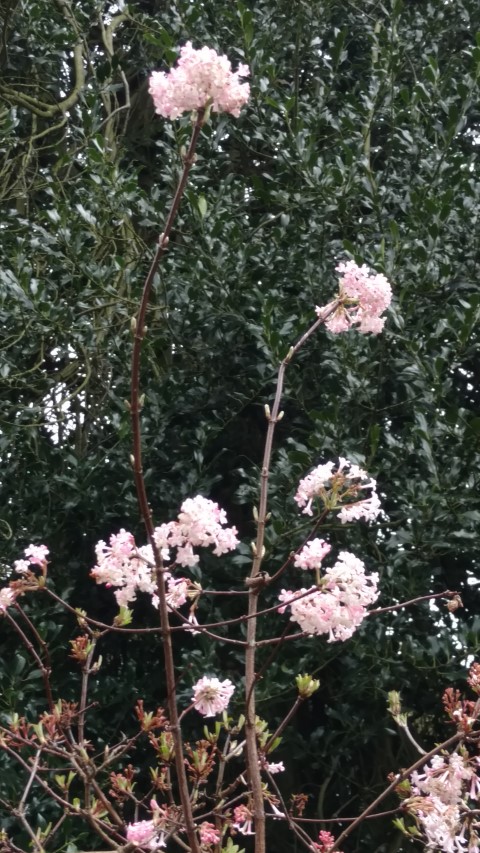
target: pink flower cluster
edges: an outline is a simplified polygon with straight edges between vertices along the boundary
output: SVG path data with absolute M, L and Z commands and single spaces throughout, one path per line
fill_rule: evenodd
M 211 822 L 205 821 L 200 824 L 199 829 L 200 841 L 203 846 L 207 846 L 213 844 L 218 844 L 221 839 L 220 833 Z
M 315 498 L 320 500 L 324 507 L 328 509 L 339 510 L 338 515 L 342 523 L 363 518 L 368 521 L 376 519 L 382 512 L 376 489 L 376 481 L 357 465 L 340 456 L 337 467 L 332 461 L 318 466 L 300 482 L 294 499 L 304 514 L 313 515 L 312 505 Z M 367 498 L 359 497 L 365 490 L 369 490 L 371 494 Z
M 312 848 L 317 853 L 329 853 L 335 842 L 335 838 L 330 832 L 326 831 L 320 831 L 318 838 L 318 843 L 313 843 Z M 338 853 L 342 853 L 339 850 Z
M 128 825 L 126 836 L 128 841 L 142 847 L 146 847 L 149 850 L 154 851 L 162 847 L 166 847 L 165 837 L 165 833 L 161 831 L 158 833 L 153 820 L 141 821 L 134 823 Z
M 367 605 L 374 603 L 378 597 L 378 573 L 366 574 L 363 562 L 350 553 L 343 550 L 333 568 L 327 568 L 321 585 L 298 591 L 282 590 L 279 599 L 283 604 L 278 611 L 283 613 L 288 605 L 291 612 L 290 620 L 298 623 L 303 631 L 311 635 L 328 634 L 328 642 L 349 639 L 365 618 Z
M 49 549 L 43 544 L 37 546 L 30 544 L 24 551 L 25 559 L 15 561 L 14 566 L 15 571 L 20 574 L 25 574 L 31 570 L 31 565 L 36 565 L 43 567 L 47 560 L 47 556 L 49 553 Z
M 283 762 L 274 763 L 264 760 L 260 760 L 259 763 L 261 768 L 267 771 L 271 774 L 274 775 L 281 772 L 285 772 L 285 767 Z
M 460 753 L 454 753 L 449 756 L 435 755 L 421 773 L 417 771 L 411 774 L 412 792 L 416 795 L 426 795 L 440 798 L 447 805 L 458 803 L 463 799 L 465 782 L 469 783 L 469 796 L 477 800 L 479 789 L 479 782 L 474 767 Z
M 5 613 L 8 607 L 12 605 L 15 601 L 16 596 L 13 591 L 10 587 L 5 587 L 0 590 L 0 615 Z
M 154 596 L 156 589 L 156 582 L 154 573 L 152 569 L 154 562 L 152 550 L 149 546 L 145 546 L 137 548 L 133 534 L 122 528 L 119 533 L 110 537 L 108 546 L 102 539 L 95 547 L 97 563 L 90 573 L 97 583 L 104 583 L 109 587 L 116 587 L 115 597 L 119 606 L 126 606 L 134 600 L 138 591 L 144 592 Z
M 315 539 L 309 541 L 296 556 L 294 562 L 295 567 L 303 569 L 319 569 L 324 558 L 331 550 L 331 545 L 330 545 L 322 539 L 315 538 Z
M 195 708 L 202 714 L 207 717 L 213 716 L 226 710 L 235 688 L 231 681 L 227 679 L 221 682 L 215 677 L 208 677 L 204 676 L 195 685 L 192 699 Z
M 435 755 L 420 774 L 417 770 L 411 775 L 412 791 L 412 798 L 405 802 L 405 807 L 416 817 L 418 825 L 425 835 L 428 850 L 440 850 L 446 853 L 474 853 L 479 850 L 480 842 L 476 829 L 478 830 L 478 821 L 472 821 L 468 805 L 469 800 L 478 801 L 480 792 L 480 781 L 477 775 L 479 758 L 472 759 L 466 754 L 456 752 L 450 755 Z
M 173 565 L 192 566 L 198 564 L 199 558 L 193 551 L 194 547 L 213 547 L 213 554 L 219 556 L 235 548 L 238 543 L 236 528 L 225 527 L 227 521 L 225 513 L 217 504 L 198 495 L 193 499 L 187 499 L 182 505 L 178 520 L 164 524 L 154 530 L 155 541 L 164 561 L 170 561 L 172 549 L 177 549 Z M 98 582 L 116 588 L 115 596 L 119 606 L 126 606 L 135 599 L 138 591 L 152 595 L 153 605 L 158 606 L 153 552 L 150 546 L 137 547 L 133 534 L 123 529 L 110 537 L 108 546 L 103 540 L 98 542 L 96 549 L 97 563 L 90 575 Z M 194 596 L 198 595 L 198 588 L 189 580 L 182 577 L 174 578 L 170 572 L 164 574 L 167 590 L 167 603 L 171 609 L 177 609 L 187 601 L 190 593 Z
M 126 837 L 128 841 L 151 851 L 155 851 L 166 847 L 168 816 L 168 809 L 163 808 L 157 804 L 155 800 L 151 800 L 151 805 L 153 812 L 153 820 L 145 820 L 132 823 L 127 825 Z M 221 839 L 220 833 L 213 824 L 207 821 L 203 821 L 198 828 L 201 843 L 203 848 L 214 844 L 218 844 Z M 174 823 L 172 829 L 176 826 Z
M 383 330 L 385 318 L 380 317 L 389 306 L 392 296 L 391 286 L 383 274 L 374 274 L 367 265 L 358 266 L 353 260 L 339 264 L 335 270 L 341 274 L 338 299 L 340 304 L 334 312 L 330 314 L 325 321 L 326 328 L 333 333 L 341 333 L 356 325 L 360 332 L 378 334 Z M 316 308 L 316 312 L 319 317 L 323 317 L 333 306 L 333 302 L 325 306 Z
M 153 72 L 150 78 L 149 92 L 153 99 L 156 113 L 168 118 L 175 119 L 185 111 L 190 112 L 211 106 L 212 110 L 218 112 L 226 112 L 238 117 L 242 106 L 248 101 L 250 90 L 249 83 L 240 82 L 240 78 L 248 77 L 250 73 L 248 66 L 240 64 L 237 71 L 233 73 L 231 64 L 225 55 L 218 55 L 215 50 L 204 47 L 199 50 L 194 50 L 190 41 L 181 48 L 177 65 L 169 73 Z
M 132 823 L 127 825 L 127 830 L 126 837 L 128 841 L 152 851 L 167 847 L 166 843 L 169 821 L 168 807 L 165 808 L 158 805 L 155 799 L 149 800 L 154 820 L 145 820 Z
M 234 808 L 233 815 L 234 819 L 233 826 L 239 832 L 245 835 L 254 835 L 255 833 L 252 828 L 253 820 L 253 814 L 249 808 L 245 805 L 240 805 Z
M 47 563 L 47 556 L 50 550 L 43 544 L 37 546 L 30 544 L 24 551 L 24 555 L 26 559 L 21 559 L 14 562 L 14 571 L 18 574 L 31 577 L 32 566 L 39 566 L 44 576 L 46 575 Z M 0 589 L 0 615 L 4 614 L 9 606 L 13 605 L 16 599 L 22 592 L 22 581 L 15 581 L 9 586 Z M 25 578 L 26 583 L 29 584 L 29 579 Z
M 156 528 L 154 534 L 157 547 L 162 550 L 176 548 L 175 563 L 185 567 L 196 565 L 199 561 L 199 557 L 194 553 L 193 548 L 200 547 L 213 547 L 213 553 L 218 557 L 236 548 L 238 544 L 236 527 L 226 528 L 227 520 L 225 512 L 217 504 L 201 496 L 183 501 L 177 521 L 164 524 Z

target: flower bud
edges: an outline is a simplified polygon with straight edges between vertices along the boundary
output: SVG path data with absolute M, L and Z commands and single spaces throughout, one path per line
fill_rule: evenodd
M 87 616 L 86 611 L 82 610 L 81 608 L 77 608 L 75 612 L 77 617 L 78 624 L 80 628 L 84 629 L 87 627 L 86 614 Z
M 131 623 L 132 619 L 132 611 L 127 607 L 122 605 L 119 609 L 119 613 L 114 617 L 113 624 L 116 627 L 123 627 L 127 626 Z
M 307 674 L 303 675 L 298 675 L 296 678 L 296 682 L 297 688 L 299 692 L 299 696 L 304 699 L 310 698 L 320 687 L 320 681 L 317 679 L 313 679 L 310 675 Z
M 463 603 L 461 598 L 457 593 L 451 600 L 447 601 L 446 605 L 448 612 L 454 612 L 459 608 L 463 607 Z
M 97 660 L 93 665 L 90 670 L 92 674 L 97 674 L 100 669 L 102 665 L 103 659 L 102 655 L 99 655 L 99 656 Z
M 400 696 L 399 692 L 395 691 L 390 691 L 388 694 L 388 710 L 394 717 L 399 715 L 401 712 L 401 707 Z
M 388 705 L 387 709 L 399 727 L 407 727 L 407 715 L 402 712 L 400 692 L 395 691 L 390 691 L 388 694 Z
M 32 724 L 32 728 L 36 735 L 40 744 L 44 744 L 46 743 L 46 739 L 44 734 L 43 727 L 42 723 L 41 722 L 37 724 Z

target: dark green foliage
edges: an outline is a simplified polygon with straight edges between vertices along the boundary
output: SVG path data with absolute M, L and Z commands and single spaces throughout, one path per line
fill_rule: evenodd
M 11 1 L 2 28 L 0 132 L 2 152 L 0 278 L 2 511 L 0 517 L 5 569 L 30 541 L 49 544 L 54 589 L 99 618 L 113 618 L 112 596 L 89 581 L 95 542 L 124 526 L 142 536 L 130 466 L 130 422 L 123 400 L 129 395 L 130 322 L 180 168 L 179 149 L 189 137 L 189 118 L 172 124 L 154 116 L 147 92 L 148 73 L 174 61 L 179 42 L 213 46 L 252 67 L 252 100 L 239 119 L 217 115 L 203 132 L 196 164 L 150 307 L 141 378 L 146 401 L 142 420 L 149 496 L 158 522 L 175 516 L 181 499 L 200 492 L 219 501 L 248 543 L 265 433 L 264 402 L 271 402 L 278 361 L 336 288 L 335 263 L 348 256 L 370 265 L 391 279 L 396 300 L 380 337 L 318 334 L 289 369 L 273 464 L 266 567 L 272 574 L 306 531 L 292 500 L 298 479 L 313 465 L 341 454 L 364 464 L 378 480 L 388 516 L 377 528 L 328 526 L 335 547 L 350 547 L 381 575 L 382 605 L 452 588 L 461 592 L 465 607 L 454 615 L 424 605 L 369 620 L 348 644 L 286 644 L 269 665 L 259 685 L 259 710 L 274 726 L 293 703 L 296 672 L 320 673 L 322 689 L 305 707 L 275 755 L 289 760 L 284 789 L 310 794 L 309 816 L 356 815 L 383 786 L 388 773 L 414 759 L 385 714 L 387 690 L 400 689 L 420 740 L 426 746 L 447 733 L 439 718 L 443 687 L 460 680 L 478 647 L 479 454 L 480 418 L 478 179 L 480 30 L 479 2 L 301 0 L 132 2 L 112 35 L 95 2 Z M 92 730 L 103 739 L 131 725 L 135 697 L 151 705 L 164 701 L 159 641 L 111 640 L 95 697 L 102 705 Z M 2 621 L 6 665 L 0 674 L 1 711 L 34 714 L 45 707 L 41 683 Z M 58 695 L 73 699 L 73 668 L 64 651 L 74 623 L 37 598 L 29 607 L 53 647 Z M 227 676 L 241 679 L 241 657 L 188 641 L 181 649 L 188 689 L 207 659 Z M 203 585 L 242 589 L 248 552 L 204 564 Z M 368 822 L 347 849 L 392 851 L 402 845 L 387 823 Z M 205 621 L 239 613 L 239 604 L 222 601 L 200 611 Z M 285 623 L 280 616 L 260 626 L 260 636 L 270 636 Z M 155 624 L 148 604 L 138 603 L 136 619 Z M 84 80 L 75 68 L 73 47 L 81 43 Z

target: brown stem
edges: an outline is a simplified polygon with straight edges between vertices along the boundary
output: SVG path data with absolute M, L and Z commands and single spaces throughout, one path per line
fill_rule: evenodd
M 90 807 L 89 797 L 91 788 L 93 789 L 97 798 L 102 804 L 109 816 L 112 826 L 115 825 L 122 831 L 124 823 L 119 814 L 105 795 L 101 789 L 96 779 L 98 772 L 93 760 L 89 758 L 84 748 L 78 746 L 76 751 L 71 753 L 70 758 L 70 762 L 84 782 L 85 800 L 85 814 L 87 814 Z M 90 816 L 95 820 L 94 815 Z
M 54 711 L 54 704 L 50 681 L 50 669 L 46 667 L 30 641 L 18 624 L 16 620 L 12 618 L 6 609 L 4 614 L 14 629 L 19 635 L 23 643 L 27 650 L 34 659 L 41 673 L 44 685 L 48 706 L 51 713 Z M 33 627 L 29 619 L 25 615 L 21 607 L 15 602 L 15 607 L 22 617 L 26 620 L 30 627 Z M 38 632 L 34 629 L 34 633 L 38 639 Z
M 231 740 L 231 735 L 229 732 L 222 750 L 219 754 L 219 761 L 217 779 L 215 790 L 215 800 L 217 804 L 220 800 L 220 792 L 223 784 L 223 780 L 226 766 L 226 759 Z
M 257 682 L 263 677 L 263 673 L 268 670 L 274 660 L 280 651 L 284 641 L 292 627 L 289 621 L 288 623 L 287 621 L 280 637 L 276 638 L 276 642 L 272 651 L 268 657 L 264 662 L 256 675 Z M 262 643 L 257 641 L 257 648 Z
M 158 565 L 156 569 L 157 577 L 157 592 L 159 599 L 159 611 L 162 630 L 163 648 L 167 689 L 167 704 L 169 712 L 170 728 L 174 742 L 175 762 L 180 800 L 182 805 L 185 828 L 192 853 L 200 853 L 200 848 L 196 834 L 191 801 L 189 794 L 188 783 L 185 768 L 185 762 L 183 748 L 183 742 L 177 705 L 176 690 L 176 684 L 172 640 L 172 634 L 169 624 L 169 613 L 162 567 Z
M 329 510 L 325 509 L 316 521 L 314 527 L 304 540 L 296 549 L 297 550 L 291 552 L 285 561 L 270 579 L 268 583 L 273 584 L 284 572 L 295 558 L 305 546 L 314 536 L 320 526 L 328 515 Z
M 334 301 L 328 308 L 288 351 L 279 368 L 276 391 L 272 411 L 267 414 L 268 424 L 261 474 L 260 498 L 258 514 L 257 536 L 255 546 L 255 553 L 252 567 L 251 578 L 256 577 L 260 569 L 263 557 L 268 495 L 268 483 L 274 432 L 277 423 L 280 418 L 280 406 L 286 369 L 300 348 L 311 336 L 338 307 L 338 301 Z
M 126 848 L 123 847 L 119 848 L 118 839 L 114 839 L 112 831 L 109 827 L 103 829 L 101 822 L 97 819 L 87 810 L 83 810 L 81 813 L 85 820 L 95 833 L 100 836 L 101 839 L 110 845 L 111 849 L 118 853 Z
M 247 636 L 247 645 L 245 659 L 245 681 L 246 699 L 245 720 L 247 765 L 250 785 L 252 793 L 255 822 L 255 853 L 266 853 L 265 816 L 262 785 L 258 757 L 258 749 L 255 725 L 256 714 L 255 705 L 255 684 L 256 628 L 258 609 L 258 599 L 261 589 L 265 583 L 259 574 L 264 554 L 265 529 L 267 518 L 268 484 L 275 426 L 280 418 L 280 405 L 286 368 L 300 348 L 337 308 L 339 304 L 337 300 L 328 306 L 323 313 L 289 350 L 279 367 L 275 397 L 271 413 L 267 411 L 268 426 L 260 479 L 260 497 L 258 511 L 257 535 L 249 583 L 249 594 Z
M 17 817 L 19 821 L 26 833 L 30 838 L 30 844 L 32 849 L 38 853 L 45 853 L 45 848 L 41 845 L 32 828 L 27 820 L 23 811 L 13 809 L 12 814 Z
M 267 755 L 275 740 L 279 737 L 295 714 L 300 706 L 304 700 L 302 696 L 297 696 L 294 704 L 288 712 L 284 719 L 279 725 L 274 733 L 270 738 L 267 743 L 264 749 L 266 755 Z
M 288 634 L 284 631 L 281 636 L 267 639 L 261 640 L 257 642 L 257 648 L 264 647 L 270 645 L 274 645 L 278 647 L 281 644 L 288 641 L 303 639 L 311 635 L 306 632 L 297 632 L 293 634 Z
M 143 732 L 139 731 L 137 734 L 125 741 L 125 743 L 120 743 L 116 746 L 110 749 L 108 756 L 104 760 L 97 768 L 98 773 L 100 773 L 115 762 L 119 761 L 120 758 L 129 751 L 138 739 L 142 736 Z
M 42 778 L 39 774 L 36 773 L 35 780 L 43 789 L 49 797 L 61 805 L 68 812 L 73 811 L 71 803 L 66 800 L 56 793 Z M 26 773 L 30 776 L 31 770 L 31 764 L 27 763 L 18 752 L 10 747 L 4 742 L 1 744 L 1 749 L 9 755 L 13 759 L 22 766 Z
M 114 633 L 135 634 L 157 634 L 162 632 L 161 626 L 142 628 L 128 628 L 116 626 L 112 626 L 82 614 L 82 619 L 90 626 Z M 234 624 L 247 622 L 250 617 L 245 614 L 239 617 L 212 623 L 200 624 L 195 628 L 199 633 L 203 632 L 207 635 L 222 642 L 242 646 L 246 645 L 246 641 L 235 640 L 225 636 L 213 634 L 208 631 L 209 627 L 222 626 L 229 627 Z M 181 618 L 183 624 L 178 626 L 170 626 L 171 632 L 192 630 L 190 622 L 178 611 L 171 611 Z M 65 602 L 51 590 L 45 588 L 45 592 L 62 605 L 70 612 L 78 617 L 78 611 Z M 256 612 L 253 618 L 278 611 L 278 605 L 273 606 Z M 282 638 L 277 638 L 259 642 L 266 644 L 277 642 Z M 298 596 L 298 599 L 312 593 L 308 592 Z M 295 636 L 307 636 L 304 633 Z
M 301 347 L 338 307 L 339 302 L 337 300 L 328 306 L 323 313 L 289 350 L 279 367 L 276 391 L 272 411 L 268 415 L 268 425 L 261 474 L 260 501 L 258 511 L 258 517 L 257 536 L 255 546 L 255 551 L 251 574 L 252 579 L 258 575 L 263 558 L 266 519 L 267 513 L 268 483 L 275 426 L 280 418 L 279 413 L 284 380 L 287 367 Z M 251 589 L 251 597 L 255 589 Z
M 17 808 L 11 811 L 19 820 L 27 832 L 31 839 L 31 844 L 34 850 L 38 851 L 38 853 L 44 853 L 44 848 L 36 837 L 25 816 L 25 804 L 32 785 L 37 775 L 42 752 L 42 748 L 39 747 L 33 760 L 30 775 Z
M 67 814 L 65 813 L 59 817 L 59 818 L 45 837 L 44 842 L 46 847 L 49 843 L 49 842 L 53 840 L 56 834 L 67 818 Z
M 96 644 L 96 640 L 92 638 L 92 646 L 89 652 L 82 668 L 82 674 L 81 693 L 78 717 L 78 742 L 80 747 L 84 747 L 84 738 L 85 716 L 87 701 L 88 681 L 91 670 L 91 663 L 95 652 Z
M 408 606 L 426 601 L 444 597 L 449 598 L 455 597 L 459 593 L 452 591 L 446 590 L 440 593 L 432 594 L 421 596 L 405 602 L 401 602 L 397 604 L 371 610 L 367 612 L 367 616 L 373 616 L 388 612 L 397 610 Z
M 148 540 L 152 548 L 155 562 L 159 608 L 167 688 L 168 707 L 175 752 L 175 760 L 180 798 L 182 806 L 185 828 L 192 853 L 201 853 L 196 833 L 188 787 L 183 751 L 183 745 L 177 707 L 174 664 L 172 642 L 161 555 L 154 540 L 154 526 L 146 491 L 142 465 L 139 382 L 141 349 L 145 330 L 145 317 L 154 277 L 167 246 L 172 228 L 195 156 L 195 150 L 205 118 L 205 109 L 198 111 L 188 150 L 184 158 L 184 167 L 172 202 L 163 233 L 160 235 L 158 245 L 151 266 L 146 278 L 138 313 L 136 318 L 132 358 L 131 381 L 131 398 L 130 402 L 132 425 L 133 447 L 133 470 L 140 510 L 145 526 Z
M 101 789 L 95 778 L 91 778 L 91 785 L 98 799 L 102 804 L 107 812 L 112 822 L 121 830 L 123 829 L 124 823 L 122 819 L 116 810 L 112 805 Z M 88 808 L 88 802 L 85 805 L 86 811 Z
M 246 699 L 245 722 L 247 770 L 253 799 L 255 826 L 255 853 L 266 853 L 265 815 L 262 784 L 260 770 L 256 729 L 255 690 L 256 679 L 255 666 L 256 636 L 256 613 L 258 609 L 258 588 L 250 588 L 249 593 L 247 635 L 245 682 Z M 252 577 L 258 573 L 256 554 L 252 571 Z M 264 481 L 262 479 L 262 489 Z
M 43 653 L 45 660 L 45 667 L 47 672 L 51 673 L 51 661 L 50 654 L 47 643 L 43 639 L 38 632 L 35 626 L 17 601 L 16 600 L 15 605 L 17 610 L 22 616 L 24 620 L 29 627 Z
M 327 818 L 307 818 L 296 816 L 294 820 L 298 823 L 313 824 L 328 824 L 352 822 L 358 818 L 343 817 Z M 373 814 L 371 814 L 365 817 L 366 820 L 371 820 L 396 814 L 401 810 L 401 806 Z
M 301 827 L 296 824 L 296 820 L 289 813 L 281 793 L 272 774 L 267 771 L 270 784 L 279 800 L 281 808 L 283 809 L 284 814 L 284 818 L 288 823 L 289 828 L 293 834 L 297 836 L 302 844 L 309 850 L 312 850 L 311 840 L 307 833 Z
M 189 173 L 195 159 L 195 150 L 203 123 L 205 110 L 199 110 L 192 134 L 189 147 L 184 159 L 184 168 L 172 202 L 163 233 L 160 235 L 156 251 L 149 271 L 146 278 L 138 313 L 136 317 L 132 358 L 131 381 L 131 398 L 130 403 L 133 440 L 133 467 L 135 483 L 142 517 L 145 524 L 147 535 L 154 552 L 156 560 L 160 557 L 153 541 L 154 526 L 147 496 L 142 467 L 141 433 L 140 416 L 140 391 L 139 384 L 141 351 L 145 330 L 145 318 L 153 281 L 161 259 L 167 247 L 172 228 L 188 178 Z

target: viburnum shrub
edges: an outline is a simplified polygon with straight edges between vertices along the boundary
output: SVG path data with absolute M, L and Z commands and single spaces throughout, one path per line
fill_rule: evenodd
M 256 715 L 257 622 L 273 613 L 284 614 L 283 634 L 260 642 L 278 650 L 286 639 L 318 637 L 317 642 L 346 642 L 369 615 L 397 609 L 403 605 L 368 610 L 378 600 L 378 573 L 368 571 L 359 556 L 344 550 L 335 555 L 329 542 L 317 535 L 328 516 L 338 517 L 343 524 L 374 521 L 383 514 L 374 478 L 344 457 L 314 467 L 291 491 L 300 514 L 311 520 L 311 527 L 270 577 L 263 569 L 273 435 L 282 413 L 280 408 L 285 371 L 300 349 L 321 326 L 334 335 L 355 330 L 363 334 L 380 334 L 393 293 L 386 278 L 351 260 L 338 263 L 339 291 L 328 304 L 312 309 L 312 324 L 287 351 L 280 365 L 272 408 L 266 404 L 267 430 L 255 518 L 258 526 L 249 576 L 237 581 L 236 589 L 246 590 L 247 611 L 240 617 L 211 625 L 198 619 L 202 596 L 211 595 L 188 572 L 200 562 L 204 548 L 225 559 L 239 545 L 237 532 L 218 505 L 201 494 L 183 501 L 177 519 L 155 522 L 143 476 L 141 424 L 140 357 L 146 331 L 145 318 L 155 273 L 168 245 L 170 232 L 193 164 L 199 135 L 212 110 L 237 116 L 249 97 L 248 68 L 242 65 L 234 72 L 227 58 L 206 47 L 196 51 L 189 42 L 181 50 L 177 66 L 168 73 L 154 73 L 149 83 L 157 114 L 173 120 L 185 111 L 193 111 L 191 141 L 183 160 L 183 171 L 145 283 L 140 305 L 132 322 L 133 338 L 130 405 L 133 438 L 132 467 L 147 539 L 139 542 L 128 530 L 113 531 L 107 542 L 98 542 L 90 578 L 110 589 L 120 609 L 111 624 L 105 624 L 72 607 L 55 593 L 48 580 L 49 547 L 31 544 L 14 566 L 10 582 L 0 592 L 0 611 L 39 668 L 45 689 L 46 709 L 37 720 L 15 715 L 0 731 L 0 748 L 20 767 L 26 781 L 15 802 L 2 801 L 33 853 L 56 849 L 56 837 L 65 818 L 85 823 L 105 849 L 121 851 L 187 850 L 193 853 L 242 853 L 243 842 L 257 853 L 266 853 L 270 822 L 281 820 L 296 839 L 296 849 L 332 853 L 367 816 L 375 816 L 382 800 L 394 790 L 401 794 L 397 824 L 409 837 L 420 838 L 429 850 L 470 851 L 478 850 L 476 803 L 479 789 L 476 721 L 480 703 L 462 700 L 452 690 L 445 693 L 445 706 L 457 733 L 421 757 L 413 766 L 394 776 L 386 790 L 345 828 L 336 838 L 321 822 L 303 818 L 307 797 L 293 791 L 288 805 L 274 777 L 286 768 L 270 759 L 294 713 L 321 685 L 306 672 L 296 675 L 297 698 L 283 720 L 273 729 Z M 101 748 L 89 738 L 89 679 L 101 669 L 101 642 L 110 632 L 147 633 L 132 625 L 131 605 L 140 591 L 150 597 L 152 612 L 156 611 L 163 644 L 167 691 L 160 707 L 146 711 L 142 700 L 137 702 L 138 732 Z M 24 597 L 33 592 L 45 594 L 75 615 L 80 633 L 70 642 L 70 656 L 78 663 L 82 674 L 79 700 L 70 703 L 55 695 L 48 648 L 21 604 Z M 245 680 L 235 685 L 220 672 L 206 672 L 191 688 L 190 702 L 179 703 L 172 634 L 179 630 L 197 634 L 244 652 Z M 152 745 L 151 784 L 141 793 L 132 761 L 135 745 L 142 737 Z M 58 812 L 57 822 L 42 828 L 27 804 L 33 791 L 51 799 Z M 204 735 L 192 744 L 183 740 L 182 723 L 187 714 L 200 715 Z M 415 744 L 396 694 L 391 695 L 391 713 Z M 22 850 L 10 832 L 3 832 L 0 850 L 15 853 Z M 479 693 L 479 666 L 473 666 L 469 680 L 473 691 Z M 261 605 L 266 588 L 275 590 L 276 602 L 270 607 Z M 287 571 L 294 580 L 288 590 L 279 583 Z M 246 637 L 234 637 L 235 626 L 246 624 Z M 453 593 L 445 592 L 452 608 L 460 603 Z

